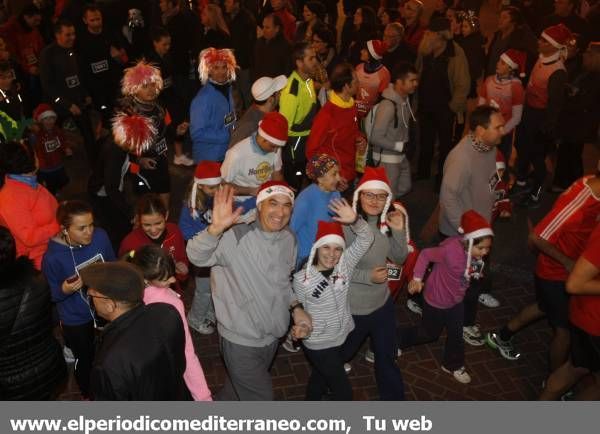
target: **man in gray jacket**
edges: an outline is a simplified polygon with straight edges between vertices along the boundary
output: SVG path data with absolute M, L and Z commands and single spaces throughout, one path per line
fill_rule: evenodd
M 500 142 L 504 132 L 504 120 L 502 115 L 497 109 L 490 106 L 479 106 L 472 113 L 470 119 L 470 133 L 461 140 L 449 154 L 445 162 L 440 194 L 439 231 L 443 237 L 458 236 L 462 213 L 472 209 L 482 215 L 490 223 L 495 196 L 495 187 L 500 180 L 496 168 L 496 147 Z M 484 343 L 479 327 L 475 323 L 481 283 L 471 285 L 467 290 L 464 300 L 465 314 L 463 337 L 469 345 L 480 346 Z
M 211 267 L 211 284 L 218 330 L 221 337 L 221 350 L 229 376 L 223 388 L 217 395 L 218 400 L 273 400 L 272 381 L 269 370 L 278 346 L 278 339 L 287 332 L 291 312 L 294 323 L 296 337 L 303 338 L 310 334 L 312 328 L 310 316 L 305 313 L 292 290 L 291 275 L 296 263 L 296 243 L 294 235 L 287 227 L 293 205 L 294 195 L 290 187 L 283 181 L 268 181 L 260 187 L 257 197 L 257 220 L 249 225 L 237 224 L 243 208 L 233 209 L 233 189 L 229 186 L 219 189 L 215 195 L 211 224 L 187 244 L 187 253 L 190 261 L 198 266 Z
M 405 149 L 409 140 L 409 129 L 411 121 L 416 121 L 410 103 L 410 97 L 416 90 L 418 86 L 418 74 L 415 68 L 409 63 L 400 63 L 392 72 L 392 79 L 390 84 L 382 93 L 382 100 L 377 106 L 369 139 L 372 151 L 373 164 L 382 164 L 390 181 L 394 198 L 400 197 L 408 193 L 411 188 L 411 182 L 410 163 L 405 155 Z

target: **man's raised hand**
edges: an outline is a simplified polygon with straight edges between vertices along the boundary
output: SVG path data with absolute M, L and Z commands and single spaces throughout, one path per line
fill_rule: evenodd
M 217 236 L 221 234 L 233 225 L 237 223 L 243 211 L 243 207 L 238 207 L 237 209 L 233 210 L 234 191 L 233 187 L 228 185 L 222 186 L 216 191 L 214 198 L 212 214 L 212 222 L 207 231 L 213 236 Z

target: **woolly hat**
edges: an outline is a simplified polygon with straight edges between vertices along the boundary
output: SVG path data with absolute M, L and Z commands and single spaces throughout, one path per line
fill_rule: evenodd
M 33 113 L 33 117 L 34 121 L 39 122 L 47 118 L 52 117 L 57 117 L 56 113 L 50 105 L 45 103 L 43 103 L 38 105 L 35 109 Z
M 527 56 L 525 52 L 514 49 L 507 49 L 500 57 L 511 69 L 518 72 L 519 77 L 525 77 L 525 72 L 526 62 Z
M 381 60 L 386 52 L 387 50 L 387 45 L 380 40 L 369 40 L 366 44 L 368 51 L 372 57 L 376 60 Z
M 561 23 L 544 29 L 541 35 L 544 39 L 556 48 L 560 50 L 566 49 L 568 45 L 573 39 L 573 35 L 567 26 Z
M 380 230 L 385 235 L 388 231 L 386 220 L 387 213 L 392 201 L 392 193 L 389 180 L 385 172 L 384 167 L 371 167 L 367 166 L 361 179 L 354 193 L 352 206 L 354 211 L 357 211 L 358 198 L 361 191 L 370 190 L 383 190 L 387 192 L 388 196 L 381 214 Z
M 120 111 L 112 120 L 112 132 L 115 143 L 127 152 L 131 152 L 139 156 L 151 146 L 157 133 L 156 128 L 151 118 L 137 114 L 127 114 Z
M 461 216 L 461 225 L 458 229 L 459 233 L 463 234 L 463 240 L 468 241 L 467 260 L 467 264 L 464 275 L 468 279 L 470 279 L 470 271 L 472 259 L 471 252 L 475 239 L 486 236 L 495 236 L 490 225 L 485 218 L 475 211 L 473 210 L 468 210 Z
M 191 191 L 191 197 L 188 205 L 192 211 L 192 215 L 194 219 L 198 218 L 198 214 L 196 206 L 197 188 L 200 185 L 206 185 L 211 186 L 218 185 L 222 182 L 221 171 L 221 163 L 212 161 L 200 161 L 196 167 L 193 180 L 194 186 Z
M 263 118 L 258 125 L 258 133 L 261 137 L 274 145 L 282 147 L 286 144 L 288 137 L 288 123 L 286 118 L 279 112 L 270 112 L 265 114 Z
M 264 183 L 260 186 L 257 196 L 256 201 L 256 206 L 263 201 L 274 195 L 281 194 L 288 196 L 291 200 L 293 205 L 294 201 L 294 193 L 290 186 L 284 181 L 275 181 L 271 180 Z
M 203 85 L 209 80 L 209 72 L 212 65 L 222 62 L 226 64 L 228 72 L 228 78 L 227 83 L 235 81 L 236 77 L 237 62 L 231 49 L 218 49 L 211 47 L 201 51 L 199 55 L 199 62 L 198 71 L 200 80 Z
M 306 268 L 306 276 L 307 278 L 313 265 L 313 263 L 317 250 L 321 247 L 327 244 L 335 244 L 341 246 L 344 250 L 346 246 L 343 230 L 341 224 L 337 222 L 318 221 L 318 227 L 315 241 L 311 248 Z
M 149 84 L 155 85 L 159 94 L 163 87 L 163 82 L 160 70 L 156 67 L 144 61 L 140 61 L 135 66 L 125 69 L 121 84 L 121 88 L 123 95 L 136 95 L 142 87 Z
M 413 246 L 409 244 L 411 240 L 410 236 L 409 219 L 408 213 L 405 207 L 400 201 L 397 200 L 393 202 L 393 207 L 395 211 L 398 211 L 402 213 L 404 217 L 405 221 L 406 242 L 408 247 L 409 252 L 413 252 L 414 250 Z
M 254 100 L 262 102 L 267 100 L 271 96 L 275 93 L 281 90 L 286 86 L 287 82 L 287 77 L 284 75 L 280 75 L 274 78 L 268 77 L 262 77 L 256 80 L 253 84 L 251 89 L 251 93 Z
M 332 168 L 339 165 L 336 159 L 331 156 L 327 154 L 315 154 L 307 164 L 306 169 L 306 173 L 309 179 L 315 181 L 322 176 L 323 176 Z

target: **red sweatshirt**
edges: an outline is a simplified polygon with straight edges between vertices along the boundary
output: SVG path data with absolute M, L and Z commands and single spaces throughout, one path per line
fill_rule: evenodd
M 340 175 L 351 183 L 356 178 L 356 141 L 361 135 L 358 125 L 357 116 L 357 109 L 353 102 L 345 104 L 337 94 L 331 92 L 329 100 L 317 114 L 314 120 L 306 147 L 306 156 L 309 161 L 315 154 L 328 154 L 336 158 L 340 165 Z M 343 106 L 353 104 L 347 108 Z
M 0 36 L 6 39 L 8 49 L 15 57 L 22 69 L 26 72 L 33 66 L 38 66 L 38 62 L 40 54 L 45 45 L 42 36 L 38 29 L 33 29 L 27 32 L 15 16 L 0 28 Z
M 63 166 L 65 154 L 65 148 L 67 145 L 63 132 L 60 128 L 56 127 L 48 131 L 40 126 L 39 132 L 30 136 L 31 142 L 38 160 L 39 169 L 42 171 L 47 170 L 52 170 L 57 168 Z
M 189 262 L 186 254 L 185 243 L 182 233 L 176 224 L 172 223 L 166 223 L 166 229 L 167 235 L 160 247 L 171 256 L 175 262 L 182 262 L 189 266 Z M 152 243 L 152 241 L 144 232 L 141 228 L 137 228 L 128 234 L 122 241 L 119 249 L 118 256 L 121 257 L 133 250 L 137 250 L 144 246 Z M 187 274 L 176 274 L 177 281 L 182 281 L 187 278 Z

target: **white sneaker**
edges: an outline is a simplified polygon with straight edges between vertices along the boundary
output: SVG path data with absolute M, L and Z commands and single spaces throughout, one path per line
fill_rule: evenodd
M 352 365 L 349 363 L 344 363 L 344 369 L 347 375 L 348 374 L 350 373 L 352 369 Z
M 292 337 L 290 332 L 286 335 L 286 340 L 282 343 L 282 347 L 287 351 L 293 353 L 300 351 L 300 346 L 295 344 L 295 342 Z
M 69 364 L 75 363 L 76 360 L 73 353 L 71 349 L 66 346 L 64 346 L 63 349 L 63 356 L 65 360 L 66 363 Z
M 414 300 L 409 298 L 407 301 L 406 305 L 409 310 L 414 313 L 420 315 L 422 315 L 422 307 L 415 301 Z
M 484 338 L 481 333 L 479 325 L 475 324 L 477 325 L 463 327 L 463 338 L 465 342 L 473 346 L 481 346 L 485 344 Z
M 478 301 L 485 306 L 489 308 L 495 308 L 500 306 L 500 303 L 498 299 L 497 299 L 489 293 L 481 293 L 478 298 Z
M 194 161 L 184 154 L 180 154 L 182 155 L 176 155 L 174 158 L 173 162 L 175 165 L 192 166 L 194 165 Z
M 189 327 L 193 329 L 199 333 L 205 335 L 209 335 L 215 332 L 215 326 L 214 322 L 209 319 L 203 320 L 205 321 L 199 324 L 198 324 L 193 321 L 190 321 L 188 318 L 188 323 Z
M 471 378 L 469 374 L 466 372 L 466 368 L 463 366 L 457 370 L 451 371 L 442 365 L 441 367 L 442 371 L 443 371 L 449 374 L 452 374 L 455 379 L 459 382 L 463 384 L 467 384 L 471 382 Z

